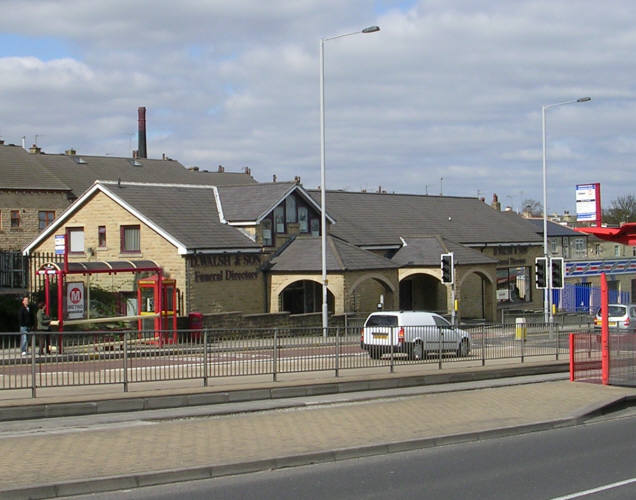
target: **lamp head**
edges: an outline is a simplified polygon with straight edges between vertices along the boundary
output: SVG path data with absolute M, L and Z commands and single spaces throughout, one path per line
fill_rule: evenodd
M 378 26 L 370 26 L 365 28 L 360 32 L 363 33 L 371 33 L 375 32 L 380 31 L 380 27 Z
M 591 101 L 591 97 L 584 97 L 577 99 L 577 102 L 584 102 Z

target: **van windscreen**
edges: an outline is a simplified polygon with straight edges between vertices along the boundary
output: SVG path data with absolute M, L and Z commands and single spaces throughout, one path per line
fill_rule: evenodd
M 375 315 L 368 318 L 366 325 L 368 327 L 388 327 L 397 326 L 398 322 L 397 316 L 393 315 Z

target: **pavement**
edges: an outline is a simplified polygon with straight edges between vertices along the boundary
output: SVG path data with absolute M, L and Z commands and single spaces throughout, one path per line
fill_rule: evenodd
M 3 472 L 0 498 L 47 498 L 124 489 L 346 459 L 498 437 L 580 424 L 586 419 L 616 406 L 636 402 L 636 388 L 610 386 L 568 381 L 565 362 L 543 361 L 510 364 L 510 360 L 485 367 L 452 367 L 437 370 L 431 365 L 400 366 L 394 374 L 375 368 L 351 371 L 337 378 L 333 373 L 301 373 L 282 376 L 275 382 L 265 377 L 215 379 L 205 388 L 199 380 L 133 385 L 128 393 L 121 393 L 121 386 L 93 386 L 39 390 L 37 399 L 30 398 L 30 391 L 0 391 L 0 468 Z

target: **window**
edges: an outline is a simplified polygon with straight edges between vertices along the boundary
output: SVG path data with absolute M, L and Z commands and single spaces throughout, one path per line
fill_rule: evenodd
M 272 219 L 264 219 L 261 224 L 262 232 L 262 242 L 263 246 L 273 246 L 272 229 Z
M 575 239 L 575 250 L 578 255 L 584 254 L 585 252 L 585 242 L 583 238 L 579 238 Z
M 558 245 L 557 240 L 553 239 L 550 242 L 551 252 L 552 254 L 556 254 L 558 250 Z
M 140 252 L 140 225 L 135 225 L 133 226 L 121 226 L 121 244 L 120 249 L 122 253 Z
M 296 204 L 296 200 L 292 194 L 286 198 L 285 202 L 286 216 L 286 223 L 294 223 L 297 221 Z
M 310 224 L 311 232 L 312 236 L 319 236 L 320 234 L 320 222 L 318 218 L 312 218 L 310 222 Z
M 11 210 L 10 215 L 10 227 L 12 228 L 16 228 L 20 227 L 20 214 L 19 210 Z
M 515 303 L 531 301 L 531 272 L 529 267 L 516 267 L 512 268 L 497 268 L 497 298 L 498 302 L 511 302 Z
M 101 248 L 106 248 L 106 227 L 104 226 L 98 226 L 98 247 Z
M 84 244 L 84 228 L 68 228 L 67 231 L 68 248 L 70 253 L 82 253 L 85 251 Z
M 276 233 L 285 233 L 285 227 L 284 206 L 280 205 L 275 208 L 274 213 L 274 221 Z
M 308 208 L 302 206 L 298 208 L 298 216 L 299 228 L 300 232 L 305 233 L 309 232 L 308 221 Z
M 597 243 L 595 245 L 595 254 L 598 255 L 596 256 L 601 255 L 601 245 Z
M 619 245 L 615 245 L 614 248 L 614 256 L 618 257 L 621 256 L 620 246 Z
M 46 227 L 52 223 L 55 217 L 55 211 L 38 211 L 38 222 L 40 231 L 44 230 Z

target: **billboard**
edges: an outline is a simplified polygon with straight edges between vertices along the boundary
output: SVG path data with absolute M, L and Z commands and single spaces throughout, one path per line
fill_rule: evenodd
M 576 186 L 576 207 L 577 221 L 582 222 L 596 222 L 600 227 L 601 217 L 600 194 L 600 183 L 593 183 L 591 184 L 580 184 Z

